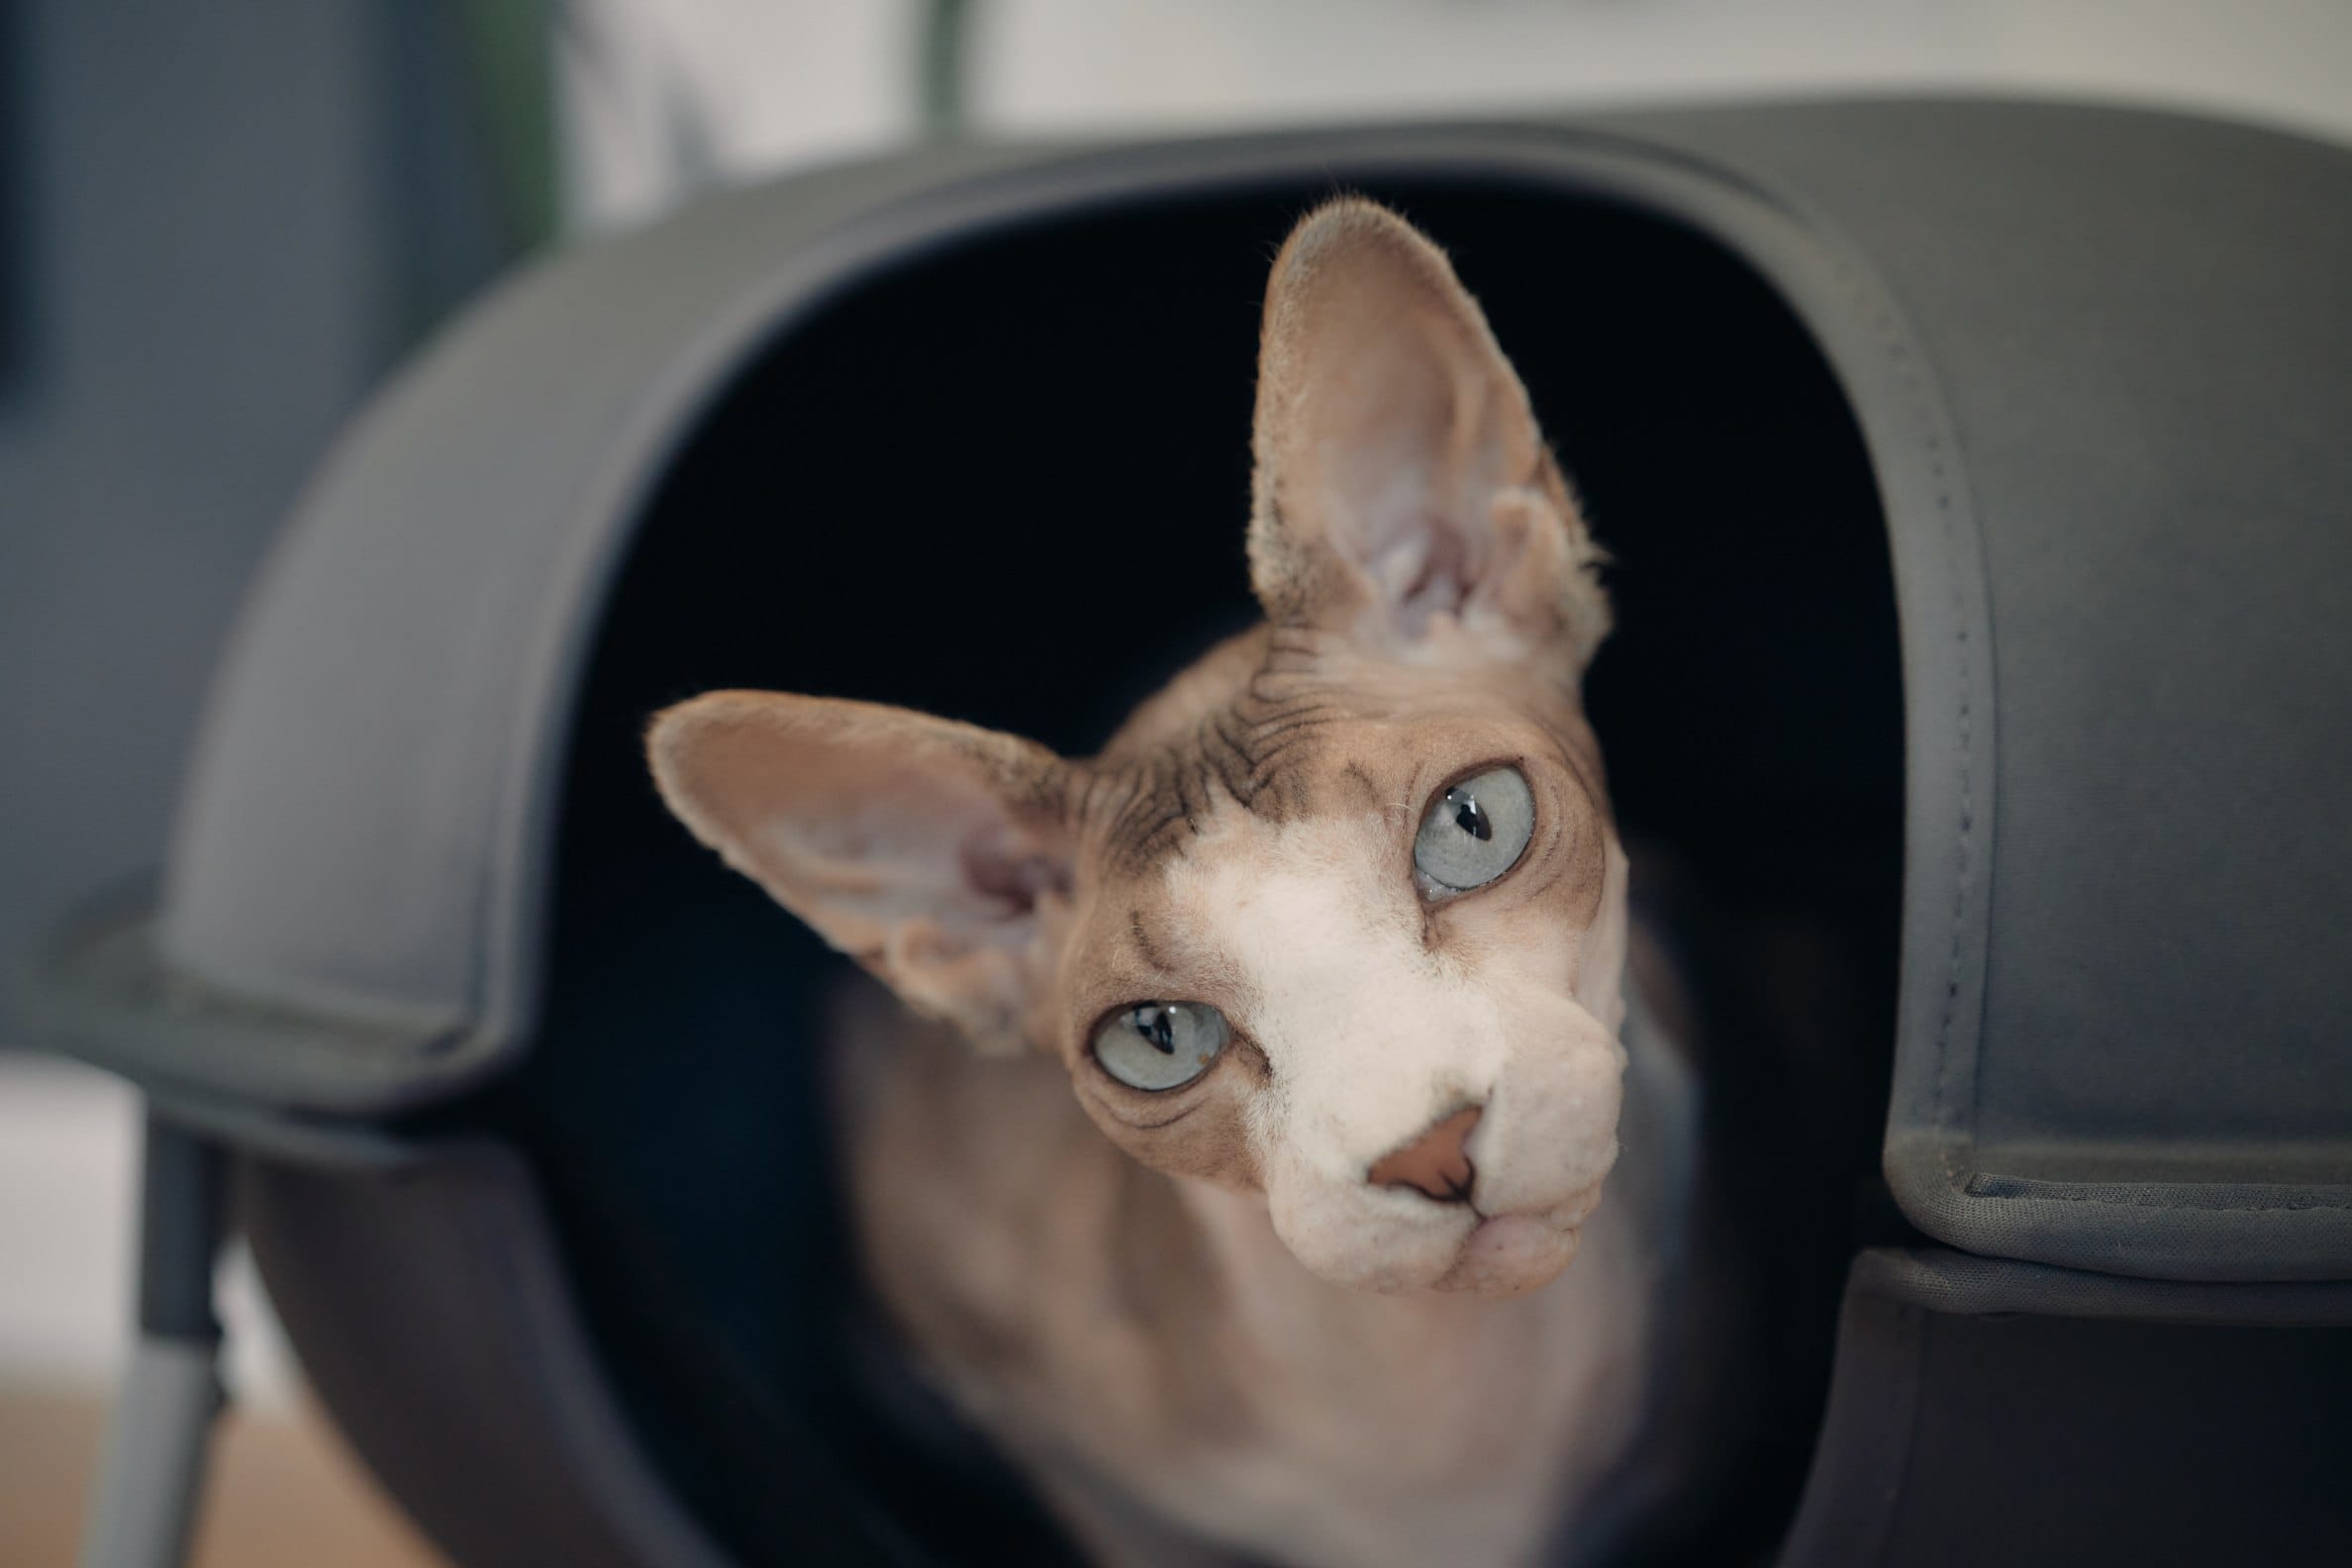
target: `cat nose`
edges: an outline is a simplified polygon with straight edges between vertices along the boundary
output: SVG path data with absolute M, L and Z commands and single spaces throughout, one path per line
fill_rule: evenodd
M 1438 1203 L 1468 1203 L 1476 1176 L 1476 1169 L 1466 1152 L 1466 1143 L 1482 1113 L 1479 1107 L 1469 1107 L 1444 1118 L 1404 1146 L 1382 1157 L 1371 1167 L 1367 1180 L 1379 1187 L 1410 1187 Z

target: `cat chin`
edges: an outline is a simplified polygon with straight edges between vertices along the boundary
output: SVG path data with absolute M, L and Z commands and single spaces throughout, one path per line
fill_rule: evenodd
M 1530 1206 L 1489 1216 L 1465 1205 L 1432 1205 L 1416 1197 L 1357 1189 L 1336 1193 L 1307 1183 L 1304 1194 L 1277 1181 L 1268 1185 L 1265 1211 L 1282 1245 L 1310 1272 L 1334 1285 L 1385 1296 L 1438 1292 L 1501 1299 L 1528 1294 L 1555 1279 L 1577 1255 L 1583 1227 L 1601 1204 L 1606 1181 L 1603 1177 L 1539 1208 Z
M 1561 1223 L 1552 1216 L 1519 1214 L 1481 1220 L 1465 1240 L 1453 1266 L 1433 1284 L 1435 1290 L 1497 1300 L 1524 1296 L 1555 1279 L 1574 1260 L 1582 1235 L 1577 1223 Z
M 1463 1213 L 1462 1224 L 1445 1234 L 1418 1236 L 1419 1245 L 1400 1245 L 1392 1238 L 1378 1265 L 1362 1269 L 1346 1266 L 1352 1259 L 1301 1257 L 1300 1261 L 1331 1283 L 1375 1294 L 1398 1296 L 1434 1292 L 1501 1301 L 1529 1294 L 1558 1277 L 1576 1256 L 1581 1240 L 1581 1225 L 1598 1202 L 1599 1187 L 1545 1212 L 1479 1218 Z

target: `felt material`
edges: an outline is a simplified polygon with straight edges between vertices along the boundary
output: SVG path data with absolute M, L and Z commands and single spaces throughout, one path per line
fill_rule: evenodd
M 2084 109 L 1949 105 L 1886 115 L 1855 106 L 1694 119 L 1666 133 L 1693 154 L 1732 159 L 1824 213 L 1886 279 L 1922 391 L 1947 409 L 1949 448 L 1882 454 L 1937 480 L 1933 510 L 1890 516 L 1899 555 L 1931 555 L 1953 579 L 1906 595 L 1982 595 L 1946 639 L 1909 634 L 1914 822 L 1912 883 L 1890 1171 L 1916 1222 L 1967 1249 L 2149 1277 L 2281 1280 L 2352 1277 L 2352 1073 L 2342 1070 L 2342 1020 L 2352 1016 L 2352 850 L 2340 805 L 2352 766 L 2352 152 L 2254 130 Z M 1921 745 L 1927 704 L 1954 710 L 1948 751 Z M 1923 787 L 1940 778 L 1958 787 L 1922 824 Z M 1928 864 L 1956 864 L 1956 884 L 1926 893 Z M 1978 561 L 1940 535 L 1975 530 Z
M 1074 154 L 946 147 L 720 198 L 652 231 L 558 261 L 501 294 L 387 392 L 327 470 L 257 596 L 208 726 L 162 905 L 59 955 L 47 996 L 57 1036 L 158 1090 L 286 1122 L 289 1110 L 510 1141 L 532 1162 L 602 1372 L 665 1476 L 738 1556 L 790 1550 L 719 1380 L 681 1375 L 677 1343 L 715 1341 L 750 1385 L 790 1406 L 839 1344 L 806 1287 L 827 1271 L 820 1117 L 792 1051 L 822 971 L 755 890 L 696 864 L 637 774 L 637 726 L 659 704 L 720 683 L 795 687 L 905 702 L 1079 747 L 1245 606 L 1239 562 L 1213 547 L 1239 513 L 1250 339 L 1267 245 L 1335 181 L 1366 188 L 1440 232 L 1497 325 L 1618 564 L 1611 584 L 1621 628 L 1592 671 L 1592 704 L 1627 831 L 1667 844 L 1698 890 L 1718 1116 L 1709 1137 L 1751 1163 L 1776 1410 L 1734 1538 L 1769 1538 L 1813 1440 L 1831 1282 L 1853 1243 L 1847 1188 L 1887 1157 L 1911 1220 L 1975 1252 L 2036 1260 L 2007 1311 L 2074 1299 L 2087 1272 L 2306 1282 L 2352 1276 L 2341 1054 L 2352 889 L 2337 808 L 2347 757 L 2347 224 L 2346 154 L 2271 134 L 2119 111 L 1914 103 L 1658 113 L 1516 127 L 1311 134 Z M 398 1283 L 361 1247 L 323 1277 L 281 1252 L 284 1285 L 321 1293 L 296 1332 L 315 1359 L 357 1355 L 343 1312 Z M 1936 1519 L 1938 1472 L 1838 1427 L 1822 1447 L 1822 1487 L 1895 1463 Z M 2183 1338 L 2116 1339 L 2115 1386 L 2158 1377 Z M 489 1469 L 419 1463 L 403 1490 L 473 1497 Z M 486 1264 L 459 1293 L 463 1314 L 502 1315 L 512 1286 Z M 857 1472 L 880 1488 L 915 1442 L 883 1436 Z M 1921 1409 L 2008 1421 L 1959 1381 Z M 398 1385 L 351 1397 L 402 1423 Z M 2182 1508 L 2196 1491 L 2150 1469 L 2151 1492 Z M 2269 1492 L 2273 1522 L 2315 1516 Z
M 1022 164 L 1016 151 L 955 149 L 814 177 L 566 260 L 501 301 L 385 398 L 314 495 L 259 596 L 210 726 L 167 888 L 158 946 L 172 964 L 282 1011 L 349 1021 L 351 1053 L 266 1009 L 178 1062 L 163 1041 L 129 1045 L 130 1058 L 272 1101 L 378 1108 L 441 1097 L 529 1048 L 564 725 L 579 667 L 650 475 L 758 342 L 877 256 L 921 254 L 960 227 L 1157 179 L 1296 178 L 1443 164 L 1630 190 L 1740 246 L 1796 303 L 1856 400 L 1888 510 L 1905 611 L 1911 745 L 1906 985 L 1890 1166 L 1911 1218 L 1953 1242 L 2063 1264 L 2180 1276 L 2321 1277 L 2352 1267 L 2352 1083 L 2327 1065 L 2352 979 L 2330 942 L 2352 918 L 2352 862 L 2324 826 L 2352 747 L 2340 687 L 2352 637 L 2352 537 L 2335 524 L 2348 482 L 2347 154 L 2284 136 L 2182 119 L 2027 105 L 1824 105 L 1619 117 L 1585 130 L 1315 137 L 1236 144 L 1170 164 L 1109 152 L 848 217 L 950 176 Z

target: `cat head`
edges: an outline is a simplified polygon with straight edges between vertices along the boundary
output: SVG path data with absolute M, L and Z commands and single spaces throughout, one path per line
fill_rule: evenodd
M 696 834 L 922 1013 L 957 1023 L 982 1050 L 1052 1053 L 1093 1121 L 1137 1160 L 1170 1174 L 1261 1190 L 1282 1240 L 1316 1274 L 1364 1289 L 1522 1293 L 1564 1268 L 1617 1152 L 1626 875 L 1578 683 L 1609 622 L 1590 540 L 1518 378 L 1441 252 L 1401 218 L 1368 202 L 1344 199 L 1304 219 L 1275 260 L 1262 329 L 1248 560 L 1267 624 L 1212 652 L 1137 712 L 1097 758 L 1067 760 L 1024 739 L 903 710 L 768 692 L 713 692 L 658 715 L 648 744 L 662 798 Z

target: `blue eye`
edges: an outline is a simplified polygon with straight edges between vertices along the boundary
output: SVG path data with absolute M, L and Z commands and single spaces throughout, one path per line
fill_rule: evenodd
M 1205 1004 L 1146 1002 L 1125 1009 L 1100 1025 L 1091 1046 L 1096 1058 L 1112 1077 L 1134 1089 L 1153 1093 L 1177 1088 L 1196 1079 L 1210 1066 L 1228 1039 L 1229 1029 L 1221 1012 Z
M 1499 768 L 1452 785 L 1431 804 L 1420 828 L 1415 843 L 1414 862 L 1425 893 L 1460 892 L 1486 885 L 1513 868 L 1532 836 L 1535 809 L 1529 784 L 1517 768 Z

